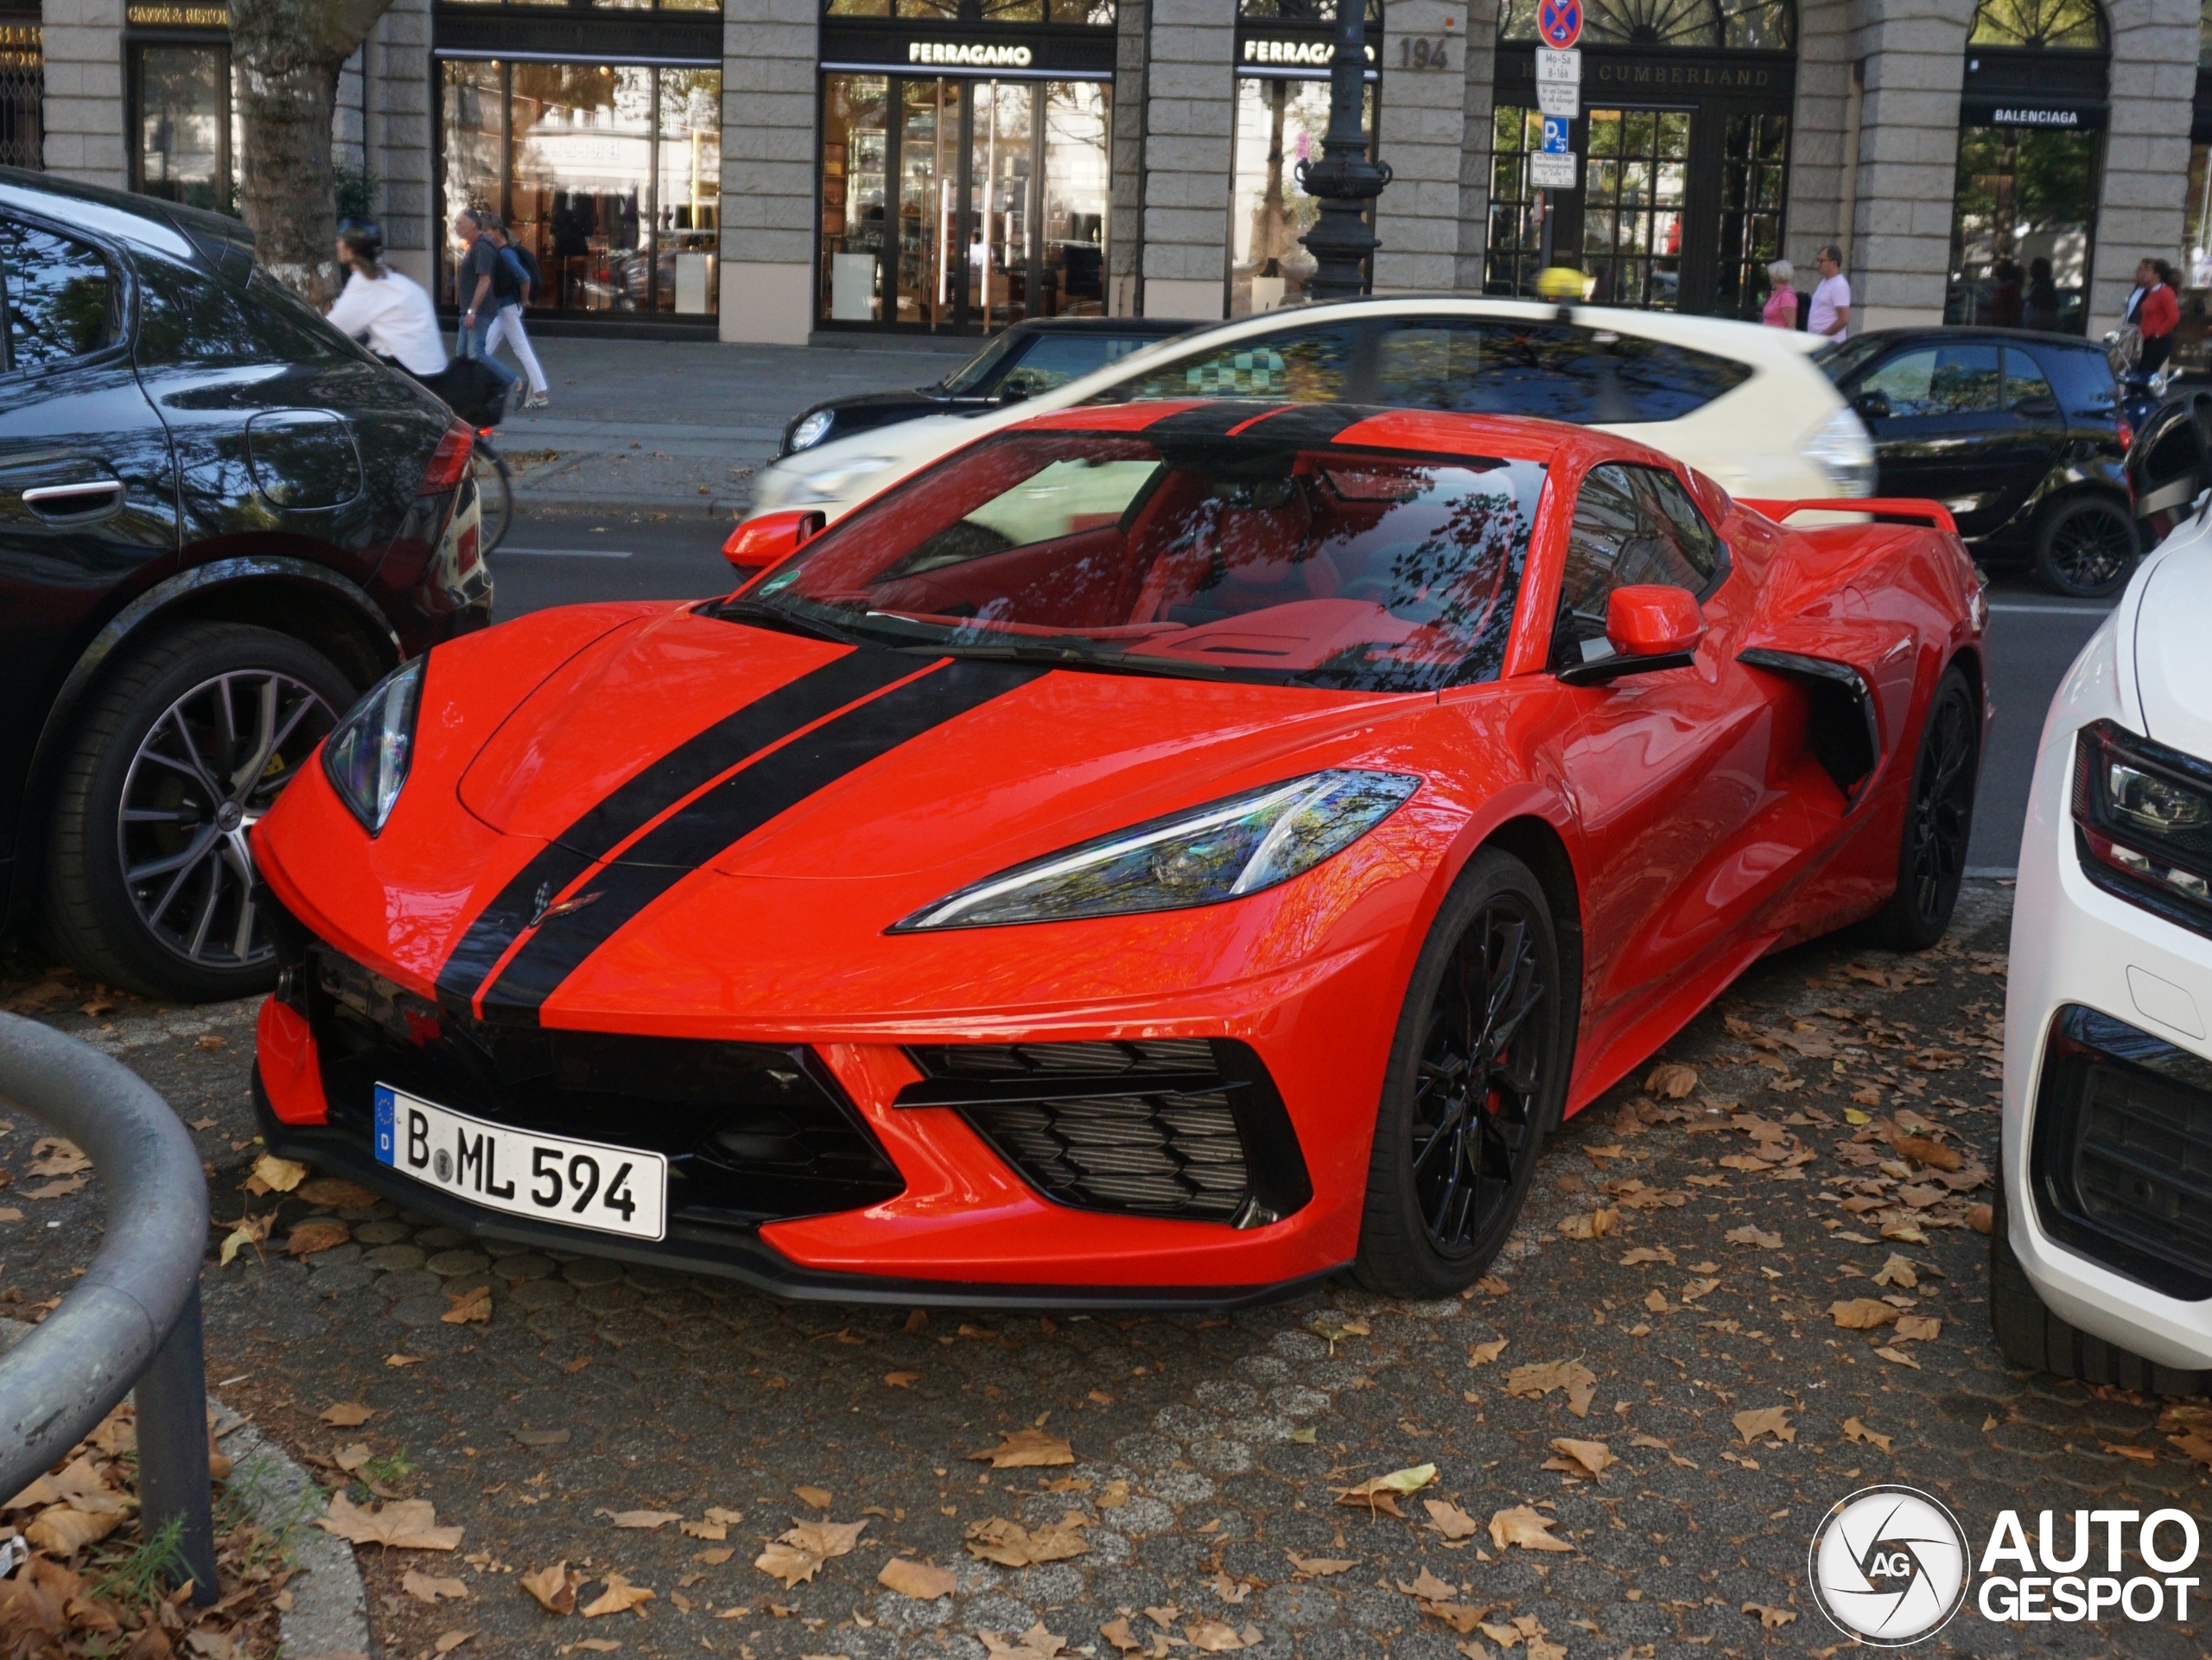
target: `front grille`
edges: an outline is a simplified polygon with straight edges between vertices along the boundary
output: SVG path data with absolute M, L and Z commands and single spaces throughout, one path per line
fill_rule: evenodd
M 425 1000 L 319 944 L 285 983 L 315 1034 L 332 1124 L 358 1132 L 369 1148 L 375 1085 L 382 1083 L 451 1110 L 505 1125 L 661 1152 L 669 1157 L 671 1220 L 735 1226 L 861 1207 L 896 1197 L 906 1185 L 834 1078 L 809 1047 L 574 1032 L 483 1021 Z
M 2212 1296 L 2212 1063 L 2113 1017 L 2070 1004 L 2054 1021 L 2036 1099 L 2031 1164 L 2038 1214 L 2049 1233 L 2115 1269 L 2173 1296 L 2199 1301 Z
M 1286 1111 L 1258 1056 L 1241 1043 L 1203 1040 L 1136 1040 L 1118 1041 L 915 1046 L 907 1052 L 925 1078 L 900 1092 L 900 1107 L 944 1106 L 956 1110 L 997 1154 L 1046 1197 L 1073 1208 L 1255 1226 L 1287 1217 L 1311 1199 L 1310 1180 Z

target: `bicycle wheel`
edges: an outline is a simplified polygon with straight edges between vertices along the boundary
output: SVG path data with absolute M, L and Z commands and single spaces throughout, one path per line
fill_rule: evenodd
M 473 467 L 480 503 L 480 552 L 487 557 L 499 548 L 508 531 L 512 517 L 512 470 L 506 461 L 480 433 L 473 449 Z

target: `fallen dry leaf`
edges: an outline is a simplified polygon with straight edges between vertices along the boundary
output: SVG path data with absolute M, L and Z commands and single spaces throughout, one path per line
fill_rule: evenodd
M 1899 1340 L 1935 1341 L 1940 1335 L 1942 1322 L 1940 1319 L 1923 1316 L 1901 1315 L 1897 1322 L 1897 1335 Z
M 1859 1330 L 1872 1329 L 1895 1322 L 1898 1312 L 1887 1304 L 1873 1299 L 1860 1298 L 1832 1302 L 1829 1312 L 1836 1326 L 1843 1329 Z
M 850 1553 L 868 1523 L 864 1520 L 851 1523 L 795 1521 L 794 1525 L 766 1547 L 753 1566 L 780 1580 L 787 1590 L 811 1579 L 825 1561 Z
M 318 1253 L 347 1243 L 351 1237 L 350 1230 L 343 1222 L 325 1219 L 302 1222 L 292 1227 L 286 1243 L 287 1254 L 295 1256 L 304 1256 Z
M 1079 1513 L 1070 1511 L 1059 1524 L 1046 1524 L 1033 1530 L 1017 1523 L 996 1517 L 969 1524 L 965 1532 L 966 1548 L 977 1557 L 1011 1568 L 1067 1559 L 1087 1553 L 1090 1548 L 1079 1534 L 1084 1521 Z
M 1729 1243 L 1754 1246 L 1764 1250 L 1779 1250 L 1783 1243 L 1780 1234 L 1760 1231 L 1757 1226 L 1747 1225 L 1728 1231 L 1725 1237 Z
M 1919 1282 L 1915 1265 L 1900 1254 L 1891 1253 L 1881 1269 L 1872 1276 L 1872 1282 L 1878 1285 L 1895 1286 L 1908 1290 L 1915 1288 Z
M 1522 1505 L 1495 1511 L 1487 1527 L 1494 1547 L 1502 1552 L 1511 1546 L 1541 1551 L 1567 1552 L 1574 1549 L 1570 1542 L 1556 1538 L 1548 1531 L 1554 1522 L 1529 1506 Z
M 519 1581 L 523 1588 L 551 1613 L 565 1616 L 575 1611 L 577 1589 L 582 1580 L 582 1574 L 569 1573 L 567 1561 L 563 1560 L 556 1565 L 522 1577 Z
M 389 1368 L 404 1368 L 423 1364 L 426 1358 L 395 1352 L 385 1358 L 385 1364 Z
M 1877 1347 L 1874 1352 L 1879 1357 L 1891 1363 L 1904 1365 L 1913 1370 L 1922 1370 L 1920 1363 L 1906 1352 L 1892 1346 Z
M 1925 1137 L 1910 1135 L 1893 1129 L 1887 1137 L 1890 1145 L 1900 1156 L 1940 1170 L 1958 1171 L 1966 1161 L 1959 1150 Z
M 1993 1207 L 1988 1203 L 1977 1203 L 1969 1206 L 1966 1213 L 1966 1218 L 1968 1227 L 1976 1233 L 1986 1236 L 1992 1233 L 1993 1226 Z
M 833 1497 L 829 1491 L 816 1486 L 802 1485 L 792 1489 L 793 1494 L 811 1507 L 819 1510 L 828 1510 Z
M 1340 1559 L 1320 1557 L 1304 1557 L 1286 1549 L 1284 1554 L 1290 1562 L 1295 1577 L 1327 1577 L 1347 1571 L 1357 1565 L 1357 1559 Z M 1433 1511 L 1435 1501 L 1430 1501 Z
M 450 1631 L 442 1634 L 435 1642 L 433 1647 L 435 1653 L 442 1655 L 448 1653 L 472 1639 L 477 1634 L 474 1630 L 467 1631 Z
M 81 1191 L 86 1185 L 86 1180 L 79 1175 L 48 1182 L 41 1186 L 24 1190 L 22 1197 L 34 1199 L 51 1199 L 69 1196 Z
M 1001 1431 L 1001 1446 L 965 1455 L 969 1461 L 988 1461 L 993 1469 L 1036 1467 L 1072 1465 L 1076 1460 L 1069 1441 L 1039 1428 L 1026 1428 L 1009 1432 Z
M 231 1231 L 223 1240 L 219 1252 L 219 1266 L 228 1266 L 244 1246 L 260 1243 L 269 1237 L 270 1218 L 246 1216 L 231 1226 Z
M 289 1193 L 298 1187 L 309 1173 L 308 1167 L 305 1164 L 264 1153 L 253 1166 L 250 1181 L 257 1180 L 262 1184 L 261 1191 Z
M 1694 1069 L 1675 1063 L 1662 1063 L 1648 1074 L 1643 1085 L 1646 1093 L 1661 1099 L 1685 1099 L 1697 1086 L 1700 1077 Z
M 901 1595 L 925 1601 L 933 1601 L 953 1593 L 957 1580 L 951 1571 L 909 1558 L 895 1557 L 887 1562 L 877 1576 L 878 1582 Z
M 1872 1431 L 1866 1427 L 1857 1416 L 1851 1416 L 1845 1419 L 1842 1428 L 1846 1438 L 1853 1441 L 1876 1445 L 1885 1454 L 1891 1451 L 1892 1437 L 1888 1434 Z
M 1468 1365 L 1471 1369 L 1494 1362 L 1508 1345 L 1509 1339 L 1501 1339 L 1474 1345 L 1470 1346 Z
M 350 1474 L 359 1470 L 371 1458 L 371 1450 L 365 1442 L 357 1442 L 338 1449 L 333 1456 L 333 1460 L 341 1471 Z
M 316 1518 L 316 1524 L 356 1545 L 373 1543 L 392 1548 L 450 1551 L 457 1548 L 464 1531 L 462 1526 L 438 1526 L 433 1504 L 427 1500 L 392 1501 L 378 1509 L 355 1507 L 342 1491 L 332 1496 L 327 1515 Z
M 616 1528 L 656 1530 L 670 1523 L 682 1520 L 680 1513 L 645 1510 L 627 1511 L 620 1512 L 600 1509 L 594 1511 L 594 1516 L 607 1516 Z
M 1794 1443 L 1796 1431 L 1788 1421 L 1789 1409 L 1783 1406 L 1738 1411 L 1733 1415 L 1732 1421 L 1739 1436 L 1745 1444 L 1752 1444 L 1763 1437 L 1771 1435 L 1783 1441 Z
M 885 1375 L 883 1381 L 887 1386 L 900 1389 L 909 1388 L 912 1383 L 918 1380 L 922 1374 L 917 1371 L 894 1371 Z
M 608 1573 L 601 1594 L 581 1610 L 585 1618 L 595 1618 L 631 1610 L 657 1596 L 653 1590 L 630 1583 L 620 1570 Z
M 59 1137 L 45 1136 L 35 1139 L 33 1148 L 33 1161 L 28 1167 L 28 1174 L 34 1177 L 47 1178 L 68 1176 L 92 1168 L 92 1162 L 73 1142 Z
M 1100 1627 L 1101 1634 L 1121 1653 L 1146 1653 L 1146 1644 L 1132 1631 L 1128 1617 L 1118 1617 Z
M 1593 1478 L 1600 1476 L 1606 1468 L 1618 1460 L 1605 1442 L 1561 1437 L 1552 1439 L 1549 1447 L 1564 1457 L 1547 1461 L 1542 1468 L 1559 1469 L 1572 1473 L 1586 1473 Z
M 335 1427 L 357 1427 L 368 1421 L 376 1415 L 375 1409 L 355 1402 L 339 1402 L 327 1407 L 320 1415 L 321 1421 Z
M 1457 1505 L 1446 1501 L 1430 1499 L 1422 1501 L 1430 1519 L 1427 1526 L 1448 1540 L 1459 1540 L 1472 1536 L 1480 1530 L 1480 1524 Z
M 1434 1464 L 1424 1464 L 1376 1477 L 1351 1488 L 1335 1490 L 1338 1504 L 1398 1517 L 1403 1515 L 1396 1502 L 1400 1496 L 1409 1496 L 1434 1481 L 1438 1472 Z
M 488 1283 L 461 1291 L 446 1293 L 451 1305 L 441 1316 L 441 1322 L 448 1324 L 486 1323 L 492 1317 L 491 1288 Z
M 456 1578 L 427 1575 L 410 1568 L 403 1575 L 402 1586 L 406 1593 L 423 1602 L 435 1605 L 442 1600 L 461 1600 L 467 1597 L 468 1590 L 465 1582 Z
M 2154 1463 L 2158 1458 L 2154 1448 L 2133 1445 L 2101 1442 L 2101 1447 L 2108 1453 L 2145 1463 Z
M 1198 1619 L 1184 1626 L 1184 1634 L 1192 1647 L 1202 1652 L 1231 1652 L 1255 1644 L 1261 1638 L 1255 1628 L 1247 1626 L 1243 1632 L 1224 1623 L 1207 1619 Z
M 710 1521 L 694 1522 L 686 1520 L 680 1523 L 679 1530 L 683 1536 L 709 1542 L 719 1542 L 727 1539 L 728 1530 L 724 1523 Z
M 1794 1611 L 1768 1605 L 1748 1601 L 1742 1605 L 1742 1612 L 1758 1615 L 1764 1628 L 1770 1630 L 1778 1628 L 1795 1621 L 1798 1616 Z
M 1568 1239 L 1588 1240 L 1605 1237 L 1610 1234 L 1618 1220 L 1618 1210 L 1601 1208 L 1592 1212 L 1572 1214 L 1562 1218 L 1557 1224 L 1557 1231 Z
M 1659 1263 L 1671 1268 L 1676 1265 L 1676 1257 L 1672 1250 L 1665 1247 L 1635 1247 L 1621 1258 L 1622 1266 L 1635 1266 L 1650 1263 Z
M 127 1519 L 127 1509 L 119 1502 L 111 1509 L 89 1511 L 64 1503 L 50 1504 L 23 1530 L 24 1536 L 35 1549 L 56 1558 L 67 1558 L 86 1546 L 104 1538 Z
M 1505 1384 L 1506 1392 L 1512 1396 L 1539 1398 L 1556 1390 L 1567 1393 L 1569 1410 L 1578 1417 L 1586 1416 L 1594 1392 L 1596 1375 L 1579 1361 L 1559 1361 L 1528 1364 L 1514 1368 L 1508 1375 Z

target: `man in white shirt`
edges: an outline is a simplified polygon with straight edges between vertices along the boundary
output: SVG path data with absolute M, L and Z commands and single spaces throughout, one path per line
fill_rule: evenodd
M 1847 279 L 1843 275 L 1840 247 L 1831 244 L 1821 251 L 1816 265 L 1821 279 L 1813 291 L 1808 319 L 1808 333 L 1838 342 L 1846 338 L 1850 320 L 1852 296 Z

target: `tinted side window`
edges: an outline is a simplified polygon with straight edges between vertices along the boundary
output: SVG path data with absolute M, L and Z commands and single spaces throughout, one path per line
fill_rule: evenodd
M 1250 340 L 1158 366 L 1151 373 L 1103 396 L 1102 401 L 1164 398 L 1268 397 L 1294 401 L 1335 401 L 1348 396 L 1353 354 L 1353 333 L 1349 327 L 1294 331 Z
M 1040 335 L 1000 383 L 1001 389 L 1017 386 L 1033 396 L 1090 373 L 1154 343 L 1151 337 L 1131 338 L 1093 334 L 1079 335 Z
M 2050 385 L 2033 358 L 2021 348 L 2007 347 L 2004 353 L 2004 375 L 2003 402 L 2006 410 L 2014 409 L 2029 399 L 2052 398 Z
M 1569 534 L 1554 652 L 1555 665 L 1609 655 L 1605 624 L 1608 597 L 1617 587 L 1649 583 L 1679 587 L 1701 594 L 1719 568 L 1721 548 L 1717 537 L 1673 476 L 1645 467 L 1609 464 L 1592 469 L 1581 484 Z
M 1385 330 L 1378 344 L 1376 398 L 1380 403 L 1471 413 L 1541 416 L 1576 423 L 1637 419 L 1618 383 L 1615 365 L 1586 328 L 1485 320 L 1410 323 Z
M 92 245 L 11 219 L 0 219 L 0 277 L 4 278 L 8 322 L 7 368 L 30 369 L 98 351 L 115 339 L 114 286 L 105 256 Z
M 1879 391 L 1887 398 L 1892 417 L 1932 417 L 1993 411 L 1999 407 L 1999 372 L 1998 347 L 1986 343 L 1920 347 L 1893 356 L 1864 378 L 1858 389 L 1860 393 Z
M 2057 391 L 2066 414 L 2109 421 L 2115 416 L 2118 392 L 2109 365 L 2101 350 L 2038 347 L 2036 353 Z
M 1661 422 L 1686 416 L 1749 379 L 1751 369 L 1738 361 L 1660 341 L 1624 335 L 1611 347 L 1621 384 L 1637 411 L 1627 418 L 1637 422 Z

